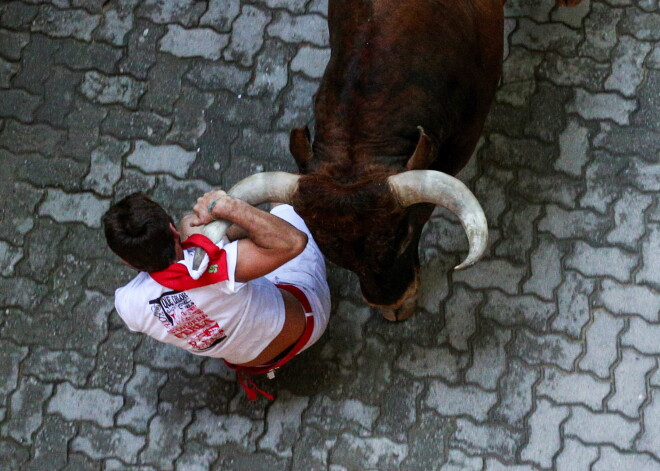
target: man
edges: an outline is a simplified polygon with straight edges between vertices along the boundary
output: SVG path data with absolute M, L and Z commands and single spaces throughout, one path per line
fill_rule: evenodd
M 183 218 L 178 230 L 164 209 L 141 193 L 133 193 L 112 206 L 102 218 L 108 245 L 126 264 L 140 271 L 134 279 L 114 293 L 116 310 L 131 330 L 145 333 L 160 341 L 173 344 L 194 354 L 222 358 L 231 367 L 238 369 L 238 379 L 252 400 L 258 392 L 273 398 L 257 388 L 251 380 L 244 381 L 244 373 L 269 373 L 317 341 L 327 326 L 330 309 L 330 298 L 323 257 L 304 222 L 289 205 L 278 205 L 269 214 L 219 190 L 205 193 L 193 208 L 194 214 Z M 215 244 L 200 233 L 200 226 L 215 219 L 224 219 L 234 223 L 227 232 L 228 241 Z M 201 247 L 207 254 L 197 270 L 192 269 L 195 247 Z

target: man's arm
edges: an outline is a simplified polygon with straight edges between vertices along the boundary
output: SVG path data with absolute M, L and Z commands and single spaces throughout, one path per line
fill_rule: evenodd
M 214 219 L 225 219 L 241 227 L 247 232 L 248 238 L 238 240 L 238 254 L 235 275 L 235 279 L 240 282 L 248 281 L 265 275 L 292 259 L 303 251 L 307 243 L 307 235 L 282 219 L 260 210 L 241 200 L 230 197 L 225 192 L 217 190 L 207 193 L 199 199 L 193 209 L 198 220 L 192 220 L 190 225 L 195 226 L 209 223 Z M 210 214 L 207 208 L 215 201 Z

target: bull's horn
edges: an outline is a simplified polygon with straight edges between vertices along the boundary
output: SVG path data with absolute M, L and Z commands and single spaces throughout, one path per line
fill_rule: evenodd
M 265 172 L 252 175 L 235 184 L 227 193 L 231 196 L 245 201 L 254 206 L 268 202 L 290 203 L 293 195 L 297 189 L 299 175 L 282 172 Z M 205 225 L 201 232 L 214 242 L 219 242 L 231 224 L 228 220 L 218 220 Z M 193 262 L 193 268 L 197 269 L 203 258 L 205 252 L 197 248 Z
M 462 263 L 455 267 L 456 271 L 469 267 L 481 258 L 487 248 L 488 232 L 487 222 L 484 212 L 475 196 L 460 180 L 438 171 L 426 170 L 412 170 L 388 177 L 388 182 L 391 189 L 401 206 L 406 207 L 418 203 L 432 203 L 446 208 L 458 216 L 467 234 L 470 248 L 468 255 Z

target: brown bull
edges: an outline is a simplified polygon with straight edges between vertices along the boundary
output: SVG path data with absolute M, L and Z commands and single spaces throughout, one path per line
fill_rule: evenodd
M 256 175 L 258 191 L 253 195 L 254 179 L 242 182 L 229 192 L 257 203 L 266 200 L 289 200 L 305 220 L 324 254 L 333 262 L 357 273 L 366 302 L 378 307 L 389 320 L 405 319 L 413 311 L 418 285 L 418 243 L 422 229 L 436 205 L 443 205 L 458 215 L 469 237 L 470 253 L 459 269 L 473 264 L 486 248 L 487 228 L 483 212 L 471 192 L 453 177 L 468 161 L 479 138 L 502 72 L 503 0 L 329 0 L 329 18 L 331 57 L 315 101 L 315 139 L 312 145 L 307 127 L 292 130 L 290 148 L 302 176 L 276 175 L 277 184 L 266 184 L 267 174 Z

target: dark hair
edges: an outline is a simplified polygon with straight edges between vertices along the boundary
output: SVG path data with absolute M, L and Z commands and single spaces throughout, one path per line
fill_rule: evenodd
M 107 242 L 112 251 L 135 268 L 143 271 L 152 272 L 163 270 L 176 261 L 175 239 L 168 225 L 174 222 L 161 206 L 151 200 L 140 191 L 127 196 L 110 208 L 104 215 L 102 219 Z

